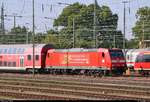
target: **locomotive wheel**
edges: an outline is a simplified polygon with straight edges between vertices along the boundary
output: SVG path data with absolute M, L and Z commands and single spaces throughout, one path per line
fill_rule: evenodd
M 111 74 L 109 70 L 104 70 L 104 76 L 110 76 Z

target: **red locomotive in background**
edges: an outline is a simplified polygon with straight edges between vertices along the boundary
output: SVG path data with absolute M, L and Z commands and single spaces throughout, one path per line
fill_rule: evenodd
M 118 74 L 122 75 L 125 70 L 126 65 L 125 58 L 121 49 L 104 49 L 106 48 L 92 49 L 75 48 L 71 49 L 53 49 L 52 45 L 48 44 L 39 44 L 35 46 L 35 71 L 46 71 L 50 73 L 57 73 L 61 74 L 65 73 L 88 74 L 98 74 L 98 75 L 111 73 Z M 33 54 L 32 50 L 33 50 L 32 44 L 25 44 L 27 45 L 21 44 L 17 44 L 19 45 L 0 45 L 0 70 L 5 70 L 10 71 L 14 70 L 15 71 L 29 71 L 29 72 L 33 71 Z
M 126 53 L 126 62 L 127 66 L 130 71 L 130 72 L 134 72 L 133 71 L 143 75 L 150 75 L 150 49 L 148 48 L 144 48 L 146 49 L 129 49 Z
M 143 51 L 141 52 L 140 52 L 136 59 L 134 66 L 134 70 L 136 70 L 140 71 L 141 74 L 146 75 L 150 75 L 150 51 Z

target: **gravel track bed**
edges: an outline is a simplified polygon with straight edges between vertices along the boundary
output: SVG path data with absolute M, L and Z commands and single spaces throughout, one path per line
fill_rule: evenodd
M 42 75 L 38 74 L 33 77 L 33 75 L 29 74 L 0 74 L 0 96 L 5 97 L 6 97 L 6 93 L 8 93 L 9 98 L 15 98 L 17 97 L 17 93 L 11 94 L 14 92 L 3 92 L 3 90 L 7 89 L 21 93 L 18 97 L 17 99 L 21 98 L 22 99 L 38 99 L 36 98 L 43 99 L 58 99 L 71 100 L 84 99 L 94 100 L 107 99 L 105 100 L 112 99 L 110 100 L 117 99 L 124 100 L 124 99 L 145 100 L 150 100 L 150 79 L 147 77 L 138 78 L 138 77 L 112 77 L 93 78 L 89 76 L 83 76 L 79 75 L 75 76 L 67 75 Z M 38 97 L 37 94 L 42 96 Z M 28 95 L 32 93 L 34 95 Z M 49 96 L 50 93 L 53 96 Z
M 48 93 L 49 94 L 44 93 L 40 93 L 29 91 L 25 91 L 25 92 L 13 90 L 5 89 L 6 90 L 0 89 L 0 94 L 2 98 L 2 96 L 5 97 L 9 97 L 9 99 L 11 98 L 15 99 L 13 98 L 18 99 L 32 100 L 30 99 L 35 100 L 77 100 L 82 99 L 80 100 L 84 99 L 82 100 L 89 99 L 91 98 L 81 97 L 70 96 L 72 95 L 68 96 L 70 95 L 65 96 L 67 95 L 63 95 Z M 92 98 L 95 100 L 97 99 Z
M 97 85 L 97 87 L 90 85 L 87 84 L 89 83 L 83 84 L 78 83 L 74 82 L 74 83 L 72 82 L 68 83 L 61 81 L 55 82 L 57 81 L 46 81 L 46 84 L 42 79 L 41 81 L 37 80 L 21 79 L 21 77 L 18 81 L 18 79 L 14 79 L 14 81 L 8 80 L 8 83 L 5 79 L 7 78 L 4 78 L 5 81 L 0 81 L 1 85 L 3 82 L 6 86 L 6 82 L 7 84 L 22 85 L 28 85 L 29 88 L 30 86 L 30 91 L 32 86 L 44 87 L 55 88 L 55 89 L 58 88 L 62 88 L 58 90 L 51 89 L 47 89 L 44 91 L 41 92 L 49 91 L 47 92 L 52 92 L 56 93 L 57 92 L 62 94 L 66 93 L 64 94 L 71 94 L 80 95 L 78 94 L 88 97 L 92 96 L 90 97 L 100 98 L 98 97 L 103 95 L 106 99 L 105 93 L 110 98 L 112 97 L 107 94 L 115 94 L 116 94 L 116 96 L 114 95 L 112 99 L 117 97 L 117 98 L 121 99 L 119 98 L 126 99 L 128 96 L 128 99 L 131 99 L 131 97 L 135 99 L 149 99 L 149 97 L 150 93 L 146 91 L 139 91 L 135 90 L 137 91 L 130 90 L 135 87 L 132 87 L 129 91 L 129 88 L 127 91 L 127 88 L 122 89 L 118 89 L 118 86 L 114 86 L 115 88 L 112 87 L 108 88 L 105 84 L 98 87 Z M 92 93 L 88 92 L 85 94 L 86 89 L 87 90 L 90 91 L 95 91 L 100 93 Z M 67 88 L 65 89 L 72 89 L 70 90 L 65 91 L 61 89 L 63 89 Z M 83 90 L 85 92 L 78 92 L 76 91 L 79 90 Z M 125 94 L 124 98 L 121 97 L 121 94 Z M 23 88 L 21 87 L 17 88 L 19 89 Z M 34 89 L 35 88 L 32 88 L 32 92 Z M 143 98 L 138 98 L 141 96 Z M 0 86 L 3 87 L 3 86 L 4 85 Z M 43 90 L 45 89 L 40 89 Z M 74 88 L 74 93 L 73 91 Z M 76 85 L 74 84 L 76 83 Z M 124 87 L 123 85 L 122 87 Z M 15 88 L 14 86 L 13 88 Z M 81 93 L 85 93 L 83 94 Z M 119 95 L 120 93 L 120 97 Z M 86 85 L 88 86 L 85 86 Z M 143 97 L 144 96 L 146 97 Z
M 106 94 L 109 96 L 109 95 L 120 96 L 118 95 L 123 94 L 129 97 L 129 96 L 133 96 L 135 98 L 141 96 L 146 96 L 142 98 L 146 98 L 148 99 L 150 94 L 146 92 L 142 91 L 131 91 L 131 90 L 129 91 L 120 89 L 119 91 L 119 89 L 103 88 L 88 88 L 90 87 L 85 88 L 80 86 L 72 87 L 70 85 L 70 89 L 69 86 L 62 86 L 60 85 L 56 86 L 58 85 L 51 87 L 53 86 L 49 87 L 44 87 L 38 86 L 38 87 L 33 85 L 31 86 L 13 85 L 6 85 L 6 83 L 4 87 L 4 84 L 0 84 L 0 88 L 3 89 L 7 89 L 21 91 L 23 92 L 30 91 L 49 93 L 65 94 L 81 95 L 84 96 L 94 98 L 92 97 L 97 98 L 98 98 L 103 95 Z M 137 95 L 132 95 L 135 94 Z
M 18 81 L 18 83 L 21 82 L 26 82 L 24 83 L 28 82 L 37 83 L 43 84 L 41 83 L 48 84 L 55 84 L 53 85 L 59 84 L 74 85 L 78 85 L 82 86 L 81 85 L 85 87 L 88 86 L 93 87 L 91 86 L 96 87 L 107 87 L 120 89 L 124 89 L 137 90 L 149 91 L 150 93 L 150 87 L 148 86 L 141 86 L 134 84 L 136 85 L 124 84 L 124 85 L 116 83 L 115 84 L 102 82 L 103 83 L 88 82 L 82 82 L 72 80 L 70 81 L 63 80 L 65 81 L 59 80 L 52 80 L 54 79 L 49 80 L 33 79 L 17 78 L 6 78 L 0 77 L 0 81 L 3 81 L 3 79 L 5 83 L 7 79 L 7 81 L 13 81 L 11 82 L 16 81 Z
M 17 77 L 23 78 L 38 79 L 48 80 L 48 79 L 52 80 L 50 79 L 57 80 L 64 80 L 69 81 L 74 80 L 82 82 L 88 82 L 92 83 L 90 82 L 99 83 L 110 83 L 115 84 L 115 83 L 119 84 L 117 83 L 122 84 L 124 84 L 143 86 L 141 85 L 146 86 L 150 86 L 150 78 L 145 77 L 141 78 L 137 77 L 129 77 L 131 78 L 127 77 L 109 77 L 99 78 L 95 78 L 87 76 L 74 76 L 68 75 L 70 76 L 64 75 L 41 75 L 37 74 L 34 78 L 31 74 L 19 74 L 13 75 L 15 74 L 10 74 L 6 75 L 0 74 L 0 76 L 5 77 L 5 76 L 10 77 L 18 78 Z

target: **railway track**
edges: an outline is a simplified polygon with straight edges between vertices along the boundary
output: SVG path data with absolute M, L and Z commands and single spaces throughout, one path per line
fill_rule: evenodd
M 110 83 L 115 84 L 117 83 L 125 85 L 127 84 L 128 85 L 145 86 L 150 86 L 150 78 L 144 77 L 143 78 L 135 77 L 131 78 L 130 76 L 130 78 L 126 77 L 108 77 L 100 78 L 96 78 L 85 76 L 74 76 L 68 75 L 70 76 L 66 75 L 36 75 L 36 77 L 31 76 L 33 75 L 25 74 L 16 74 L 18 75 L 11 74 L 1 75 L 0 73 L 0 77 L 11 77 L 18 78 L 16 77 L 24 78 L 28 78 L 33 79 L 31 78 L 35 79 L 35 78 L 37 79 L 48 80 L 48 79 L 59 80 L 71 81 L 71 80 L 83 82 L 87 82 L 92 83 L 90 82 L 99 83 Z
M 110 100 L 117 99 L 122 100 L 126 99 L 143 100 L 150 100 L 149 95 L 150 97 L 150 87 L 138 86 L 136 87 L 132 85 L 121 85 L 109 83 L 96 83 L 90 82 L 92 83 L 86 82 L 79 82 L 72 80 L 73 81 L 52 80 L 54 79 L 44 80 L 38 79 L 16 78 L 12 78 L 0 77 L 0 88 L 3 89 L 15 90 L 22 90 L 22 93 L 27 92 L 43 93 L 48 94 L 57 94 L 63 96 L 63 95 L 67 95 L 69 100 L 69 96 L 69 95 L 73 95 L 70 99 L 87 99 L 91 100 L 92 99 L 94 100 L 99 99 L 97 100 L 104 99 L 112 99 Z M 50 99 L 55 99 L 53 98 L 48 98 Z M 45 97 L 47 96 L 43 96 Z M 57 99 L 59 99 L 58 97 Z M 67 99 L 66 97 L 65 99 Z M 34 100 L 34 97 L 33 98 Z

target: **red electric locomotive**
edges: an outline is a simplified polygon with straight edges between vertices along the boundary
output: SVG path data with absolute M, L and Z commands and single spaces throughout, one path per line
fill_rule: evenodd
M 74 73 L 95 74 L 99 74 L 99 75 L 103 74 L 107 74 L 111 73 L 120 74 L 122 75 L 125 70 L 126 66 L 125 58 L 121 49 L 107 49 L 103 48 L 95 49 L 88 49 L 78 48 L 75 48 L 71 49 L 57 49 L 49 50 L 47 54 L 46 61 L 46 67 L 50 72 L 67 73 Z

